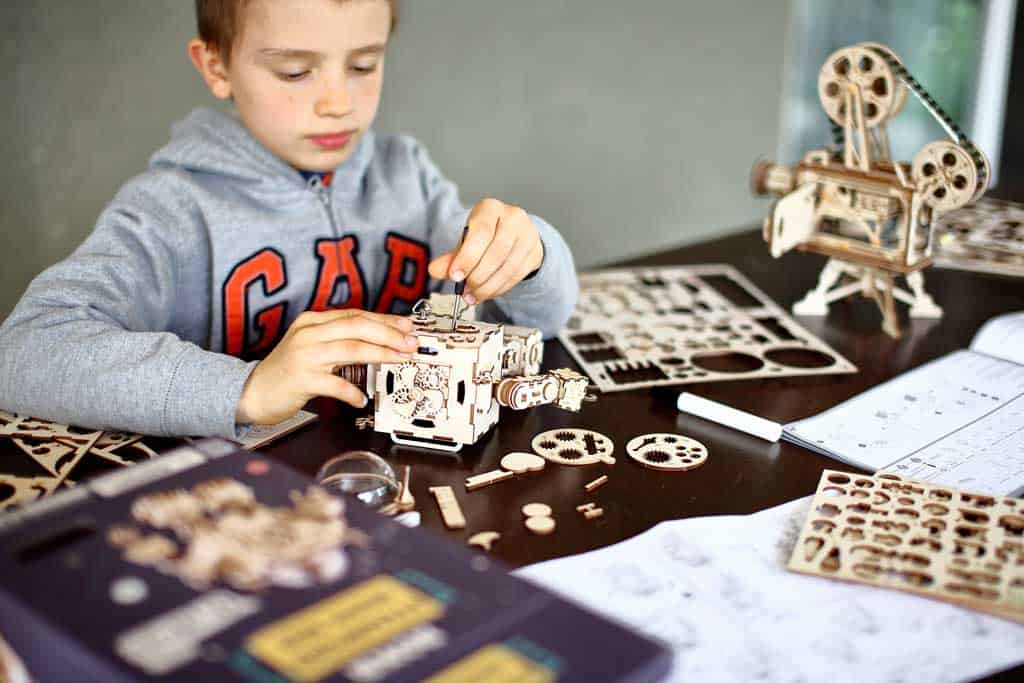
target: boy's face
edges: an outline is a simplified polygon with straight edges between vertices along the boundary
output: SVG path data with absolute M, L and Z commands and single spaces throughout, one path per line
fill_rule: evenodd
M 330 171 L 348 158 L 375 118 L 381 93 L 385 49 L 391 26 L 391 10 L 387 0 L 250 0 L 239 5 L 240 32 L 233 43 L 229 64 L 224 70 L 227 88 L 211 88 L 216 96 L 233 96 L 241 120 L 256 139 L 287 163 L 301 170 Z

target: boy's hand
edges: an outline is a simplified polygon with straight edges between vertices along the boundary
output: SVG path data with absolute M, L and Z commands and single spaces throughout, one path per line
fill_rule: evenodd
M 506 292 L 540 267 L 544 254 L 542 242 L 533 222 L 522 208 L 506 204 L 495 199 L 484 199 L 473 208 L 467 220 L 468 230 L 462 243 L 452 251 L 433 260 L 429 266 L 429 274 L 436 279 L 449 279 L 459 282 L 466 278 L 467 283 L 463 298 L 470 305 L 496 297 Z
M 355 386 L 332 373 L 337 366 L 364 363 L 402 362 L 410 357 L 417 347 L 417 338 L 410 334 L 413 328 L 412 321 L 399 316 L 379 314 L 352 309 L 318 312 L 304 312 L 297 318 L 271 353 L 254 368 L 243 389 L 236 413 L 237 423 L 274 424 L 292 417 L 311 399 L 318 396 L 329 396 L 357 407 L 365 406 L 368 398 Z

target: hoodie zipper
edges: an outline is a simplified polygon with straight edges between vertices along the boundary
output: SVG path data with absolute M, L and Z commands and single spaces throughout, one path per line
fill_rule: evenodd
M 336 238 L 338 237 L 338 229 L 334 218 L 332 202 L 330 191 L 328 187 L 324 185 L 320 177 L 314 176 L 307 183 L 309 187 L 316 195 L 318 199 L 325 209 L 327 214 L 332 231 L 332 235 Z
M 339 237 L 339 231 L 333 213 L 333 205 L 329 186 L 324 185 L 319 176 L 314 176 L 308 180 L 307 185 L 315 194 L 317 198 L 323 206 L 327 214 L 333 237 L 337 240 Z M 340 250 L 336 248 L 335 255 L 337 272 L 341 272 L 342 265 L 341 260 Z

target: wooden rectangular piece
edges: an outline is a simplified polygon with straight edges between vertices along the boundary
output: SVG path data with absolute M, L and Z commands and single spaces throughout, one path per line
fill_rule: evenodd
M 608 475 L 602 475 L 596 479 L 586 484 L 584 487 L 587 492 L 591 492 L 604 485 L 608 480 Z
M 469 477 L 466 478 L 465 483 L 466 489 L 470 491 L 509 479 L 514 476 L 513 472 L 502 470 L 494 470 L 482 474 Z
M 450 529 L 461 529 L 466 527 L 466 521 L 453 490 L 450 486 L 429 487 L 429 490 L 436 498 L 444 523 Z

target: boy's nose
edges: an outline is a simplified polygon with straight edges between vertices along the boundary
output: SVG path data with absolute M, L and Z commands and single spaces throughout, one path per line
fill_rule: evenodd
M 347 88 L 344 83 L 338 83 L 327 87 L 315 103 L 315 112 L 318 116 L 331 117 L 340 117 L 350 113 L 352 106 L 351 98 Z

